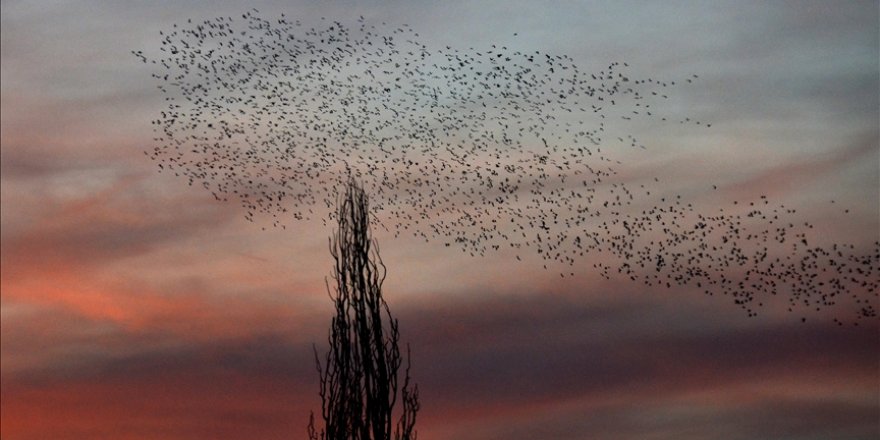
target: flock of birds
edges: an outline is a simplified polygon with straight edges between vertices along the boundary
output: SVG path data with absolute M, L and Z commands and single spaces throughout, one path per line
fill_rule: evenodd
M 596 73 L 581 70 L 569 56 L 497 46 L 482 49 L 427 46 L 419 41 L 419 34 L 407 26 L 370 25 L 362 18 L 351 26 L 323 19 L 317 29 L 288 18 L 266 19 L 253 11 L 241 15 L 187 23 L 162 34 L 161 54 L 153 58 L 137 50 L 133 54 L 154 68 L 167 104 L 155 123 L 157 145 L 146 153 L 161 168 L 208 190 L 219 200 L 240 202 L 250 220 L 259 215 L 270 216 L 275 226 L 286 227 L 286 221 L 319 218 L 332 221 L 338 190 L 353 175 L 371 195 L 371 209 L 377 224 L 390 231 L 456 247 L 476 257 L 494 251 L 536 253 L 563 276 L 573 276 L 590 256 L 602 276 L 622 276 L 649 286 L 693 286 L 710 295 L 728 295 L 752 317 L 772 295 L 787 299 L 789 311 L 820 310 L 849 303 L 856 312 L 853 321 L 878 316 L 874 307 L 880 285 L 880 241 L 866 246 L 810 243 L 811 224 L 798 221 L 795 210 L 772 202 L 763 196 L 708 213 L 675 196 L 650 195 L 660 181 L 622 179 L 616 170 L 621 163 L 602 151 L 610 145 L 645 148 L 633 135 L 617 135 L 614 127 L 643 120 L 711 127 L 698 119 L 665 117 L 653 107 L 677 87 L 695 81 L 696 75 L 676 81 L 631 77 L 626 63 L 612 63 Z

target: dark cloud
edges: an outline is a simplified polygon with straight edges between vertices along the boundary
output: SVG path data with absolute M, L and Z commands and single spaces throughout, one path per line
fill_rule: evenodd
M 54 438 L 160 438 L 175 439 L 208 438 L 287 438 L 296 433 L 303 433 L 308 416 L 308 406 L 315 399 L 304 398 L 303 394 L 316 388 L 303 380 L 311 370 L 311 347 L 291 344 L 273 336 L 244 341 L 218 342 L 202 346 L 160 350 L 64 371 L 44 372 L 3 379 L 3 435 L 21 439 Z
M 16 376 L 16 382 L 30 386 L 50 386 L 67 382 L 88 383 L 104 382 L 121 383 L 155 382 L 169 379 L 202 376 L 206 377 L 228 375 L 254 378 L 260 380 L 271 380 L 304 387 L 312 385 L 311 375 L 315 372 L 312 344 L 292 341 L 280 334 L 258 334 L 244 338 L 221 339 L 194 344 L 174 344 L 170 346 L 145 348 L 123 356 L 95 356 L 90 359 L 86 356 L 71 360 L 67 366 L 60 360 L 55 367 L 44 369 L 32 369 Z M 116 343 L 124 343 L 126 336 L 132 342 L 144 344 L 149 336 L 130 333 L 120 337 Z
M 675 392 L 741 381 L 766 380 L 812 373 L 823 375 L 839 367 L 841 375 L 855 373 L 871 378 L 871 363 L 876 357 L 877 335 L 866 329 L 840 329 L 824 324 L 801 324 L 761 326 L 753 328 L 713 328 L 708 321 L 696 329 L 657 328 L 655 318 L 665 314 L 663 321 L 685 318 L 696 311 L 664 309 L 663 304 L 645 298 L 640 306 L 626 302 L 610 307 L 599 307 L 544 298 L 524 301 L 504 299 L 480 303 L 479 312 L 434 311 L 432 318 L 426 310 L 417 317 L 403 316 L 403 323 L 414 322 L 407 330 L 413 339 L 413 345 L 438 356 L 422 364 L 427 370 L 426 388 L 434 384 L 444 402 L 485 406 L 491 402 L 529 401 L 600 394 L 616 389 L 641 389 L 648 393 Z
M 872 416 L 879 409 L 871 391 L 876 388 L 877 329 L 841 329 L 819 324 L 710 328 L 698 333 L 637 324 L 650 313 L 671 314 L 660 306 L 620 304 L 601 307 L 545 296 L 514 300 L 502 298 L 477 304 L 452 303 L 438 309 L 399 309 L 403 335 L 413 345 L 413 371 L 427 403 L 422 413 L 424 432 L 461 438 L 580 438 L 587 437 L 642 438 L 650 434 L 662 438 L 798 438 L 821 434 L 869 438 L 876 428 Z M 143 435 L 182 438 L 210 431 L 212 438 L 252 438 L 256 433 L 278 439 L 284 431 L 304 426 L 306 413 L 317 403 L 312 345 L 276 333 L 143 350 L 124 356 L 58 360 L 52 369 L 33 369 L 12 377 L 4 376 L 4 423 L 29 411 L 36 418 L 48 411 L 81 415 L 81 408 L 92 408 L 94 423 L 79 435 L 112 435 L 140 425 Z M 13 422 L 22 438 L 45 431 Z M 40 399 L 67 396 L 51 403 Z
M 589 406 L 572 409 L 561 409 L 554 413 L 514 419 L 497 429 L 480 427 L 463 430 L 455 435 L 462 439 L 524 439 L 547 438 L 564 439 L 599 438 L 628 439 L 661 438 L 688 440 L 715 438 L 746 440 L 758 438 L 788 439 L 809 438 L 826 438 L 867 439 L 875 438 L 877 434 L 875 419 L 876 407 L 869 402 L 853 402 L 823 397 L 815 398 L 757 398 L 736 402 L 719 400 L 663 401 L 627 405 Z M 717 390 L 722 393 L 728 390 Z
M 108 438 L 219 439 L 304 438 L 308 412 L 319 404 L 310 340 L 322 347 L 331 310 L 322 289 L 327 233 L 296 226 L 283 241 L 231 220 L 243 214 L 187 188 L 173 176 L 152 174 L 142 151 L 151 145 L 150 124 L 162 103 L 130 50 L 157 50 L 159 30 L 181 21 L 242 13 L 242 3 L 225 1 L 206 10 L 202 2 L 143 2 L 108 4 L 92 1 L 58 4 L 6 1 L 2 3 L 2 314 L 2 437 L 19 440 Z M 812 319 L 803 325 L 769 312 L 747 322 L 725 302 L 705 299 L 693 292 L 660 293 L 586 277 L 558 284 L 542 273 L 502 260 L 467 259 L 406 241 L 382 241 L 391 276 L 413 282 L 413 287 L 390 279 L 389 301 L 413 350 L 413 374 L 423 393 L 422 438 L 489 439 L 584 438 L 877 439 L 878 324 L 843 329 Z M 878 2 L 631 2 L 545 3 L 498 1 L 482 2 L 261 2 L 257 6 L 267 17 L 282 12 L 307 22 L 326 17 L 408 23 L 433 45 L 486 47 L 494 43 L 571 55 L 586 67 L 627 60 L 635 73 L 667 78 L 698 72 L 700 79 L 670 102 L 670 112 L 696 112 L 713 122 L 713 130 L 697 135 L 669 126 L 644 126 L 650 149 L 638 152 L 644 168 L 621 169 L 621 175 L 659 174 L 680 188 L 708 187 L 722 176 L 736 195 L 796 189 L 791 197 L 811 197 L 799 185 L 820 189 L 832 178 L 849 178 L 853 190 L 841 191 L 838 204 L 876 205 L 878 117 Z M 865 209 L 865 223 L 876 229 L 876 209 Z M 872 166 L 864 175 L 850 172 Z

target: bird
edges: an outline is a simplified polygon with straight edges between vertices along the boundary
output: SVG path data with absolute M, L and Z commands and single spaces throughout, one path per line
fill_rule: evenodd
M 673 119 L 662 104 L 676 88 L 692 84 L 698 75 L 676 80 L 634 75 L 628 63 L 615 61 L 598 70 L 586 70 L 567 55 L 495 45 L 473 48 L 428 45 L 409 25 L 374 24 L 361 17 L 351 24 L 323 17 L 315 26 L 286 16 L 270 19 L 253 9 L 239 16 L 190 20 L 160 32 L 159 54 L 131 53 L 150 69 L 166 104 L 153 121 L 156 145 L 144 152 L 164 172 L 172 172 L 190 185 L 202 187 L 220 202 L 239 203 L 248 222 L 267 217 L 276 228 L 315 218 L 333 222 L 339 187 L 355 176 L 371 196 L 371 216 L 383 230 L 458 249 L 473 258 L 508 252 L 534 252 L 547 270 L 557 270 L 562 278 L 593 267 L 605 278 L 618 276 L 651 289 L 689 288 L 727 298 L 751 317 L 773 299 L 783 300 L 792 313 L 847 306 L 854 322 L 875 317 L 880 277 L 880 242 L 856 245 L 815 240 L 810 223 L 799 221 L 798 212 L 764 196 L 746 203 L 731 201 L 722 207 L 700 207 L 676 194 L 670 196 L 657 176 L 644 176 L 650 187 L 625 179 L 618 170 L 625 164 L 613 154 L 616 148 L 647 149 L 633 134 L 619 131 L 639 120 L 671 121 L 705 130 L 713 125 L 690 115 Z

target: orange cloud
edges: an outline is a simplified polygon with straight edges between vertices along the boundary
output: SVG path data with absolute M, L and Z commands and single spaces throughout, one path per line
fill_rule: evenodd
M 122 176 L 80 198 L 46 200 L 47 208 L 29 222 L 18 222 L 23 226 L 4 231 L 0 276 L 4 306 L 18 304 L 57 309 L 93 320 L 113 324 L 126 331 L 168 331 L 187 338 L 204 338 L 282 329 L 302 321 L 304 313 L 298 292 L 280 292 L 278 288 L 293 287 L 281 280 L 270 283 L 254 281 L 258 276 L 237 264 L 241 258 L 227 255 L 205 256 L 208 268 L 196 276 L 170 272 L 166 267 L 176 253 L 180 258 L 193 253 L 189 238 L 224 234 L 225 225 L 239 213 L 232 207 L 186 195 L 154 198 L 145 203 L 141 198 L 147 190 L 143 174 Z M 284 301 L 264 302 L 253 299 L 286 293 Z M 266 262 L 256 259 L 249 263 L 253 269 Z M 323 286 L 317 286 L 308 293 L 323 294 Z

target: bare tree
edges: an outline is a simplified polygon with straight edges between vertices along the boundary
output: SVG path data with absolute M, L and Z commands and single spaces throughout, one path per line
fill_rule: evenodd
M 335 262 L 333 275 L 336 285 L 332 292 L 328 282 L 328 291 L 335 304 L 335 315 L 332 320 L 328 339 L 330 347 L 322 363 L 315 348 L 316 363 L 320 377 L 320 395 L 322 402 L 323 429 L 316 429 L 314 412 L 310 418 L 308 432 L 311 440 L 416 440 L 415 421 L 419 408 L 418 387 L 410 381 L 410 354 L 407 346 L 405 370 L 401 371 L 403 360 L 399 345 L 398 320 L 392 317 L 388 306 L 382 295 L 382 286 L 386 273 L 386 269 L 379 255 L 377 243 L 372 239 L 369 222 L 368 197 L 356 180 L 350 178 L 343 195 L 337 203 L 338 229 L 330 240 L 330 250 Z M 398 400 L 402 407 L 395 423 L 393 413 Z

